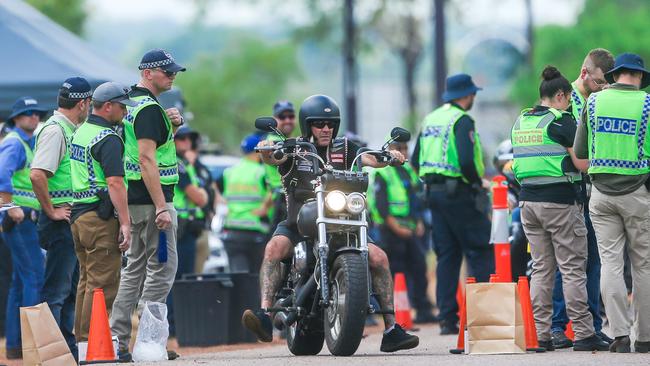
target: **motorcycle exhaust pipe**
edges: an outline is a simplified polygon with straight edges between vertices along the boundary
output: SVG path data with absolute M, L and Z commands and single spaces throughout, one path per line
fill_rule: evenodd
M 273 321 L 274 327 L 279 330 L 283 330 L 285 328 L 288 315 L 284 312 L 279 312 L 275 314 Z
M 304 304 L 309 295 L 315 290 L 316 286 L 316 281 L 314 276 L 311 276 L 308 281 L 300 291 L 296 298 L 295 307 L 303 307 Z M 290 327 L 296 320 L 297 316 L 297 312 L 293 312 L 285 316 L 286 317 L 283 322 L 286 327 Z

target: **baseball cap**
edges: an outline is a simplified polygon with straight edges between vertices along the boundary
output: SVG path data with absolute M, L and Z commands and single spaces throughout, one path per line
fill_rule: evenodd
M 295 112 L 294 105 L 290 102 L 285 100 L 281 100 L 281 101 L 276 102 L 273 107 L 273 115 L 277 117 L 278 116 L 283 112 L 288 111 Z
M 175 72 L 182 72 L 186 71 L 186 68 L 176 63 L 174 59 L 171 54 L 166 51 L 162 49 L 153 49 L 144 54 L 141 60 L 140 64 L 138 68 L 141 70 L 148 69 L 160 68 L 166 71 Z
M 105 82 L 97 87 L 92 95 L 92 100 L 95 102 L 118 102 L 124 105 L 128 106 L 133 107 L 137 106 L 137 102 L 129 98 L 130 89 L 122 84 L 115 82 Z
M 263 140 L 264 136 L 265 135 L 261 134 L 254 133 L 247 136 L 242 140 L 240 145 L 241 149 L 244 154 L 249 154 L 253 152 L 254 152 L 255 148 L 259 142 Z
M 82 77 L 73 77 L 66 79 L 59 90 L 59 96 L 70 99 L 82 100 L 88 98 L 92 96 L 92 89 L 90 85 L 86 79 Z
M 188 136 L 193 139 L 194 139 L 199 136 L 199 133 L 188 126 L 180 126 L 182 127 L 178 128 L 174 136 L 175 139 L 180 138 L 184 138 L 182 137 Z

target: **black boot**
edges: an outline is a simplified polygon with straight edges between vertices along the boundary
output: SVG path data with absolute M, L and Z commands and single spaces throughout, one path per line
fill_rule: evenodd
M 590 337 L 580 340 L 574 341 L 573 351 L 605 351 L 609 350 L 609 344 L 601 339 L 595 334 Z
M 445 321 L 440 321 L 440 335 L 455 335 L 459 333 L 459 329 L 457 323 L 454 321 L 443 320 Z
M 383 352 L 394 352 L 399 350 L 403 350 L 415 348 L 419 345 L 419 339 L 417 336 L 406 333 L 403 328 L 399 325 L 395 324 L 392 330 L 388 333 L 384 333 L 380 349 Z
M 242 323 L 244 327 L 245 327 L 255 334 L 260 341 L 265 342 L 271 342 L 273 337 L 272 323 L 270 317 L 266 313 L 261 310 L 254 312 L 252 310 L 246 309 L 242 316 Z
M 630 348 L 631 341 L 629 337 L 630 336 L 618 336 L 620 337 L 615 337 L 615 339 L 609 348 L 610 352 L 617 353 L 630 353 L 631 351 L 631 346 Z

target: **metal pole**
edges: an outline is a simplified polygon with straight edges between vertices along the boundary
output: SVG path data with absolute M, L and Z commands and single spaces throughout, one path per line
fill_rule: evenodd
M 344 24 L 344 44 L 343 49 L 344 53 L 343 76 L 343 89 L 345 110 L 347 121 L 348 130 L 355 133 L 358 132 L 356 107 L 357 89 L 357 81 L 356 58 L 355 52 L 356 48 L 356 34 L 354 20 L 354 0 L 345 0 L 343 12 Z
M 533 30 L 533 13 L 531 0 L 525 0 L 527 25 L 526 23 L 526 36 L 528 43 L 529 48 L 526 56 L 527 60 L 528 66 L 532 68 L 533 64 L 533 37 L 534 39 Z
M 434 25 L 434 48 L 433 57 L 434 63 L 433 84 L 435 87 L 434 99 L 433 100 L 434 108 L 442 103 L 442 94 L 445 88 L 445 80 L 447 75 L 446 54 L 445 27 L 444 4 L 446 0 L 433 0 L 433 13 L 432 18 Z

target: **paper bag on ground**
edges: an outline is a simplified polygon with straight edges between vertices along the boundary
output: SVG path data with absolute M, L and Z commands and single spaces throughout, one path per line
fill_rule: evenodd
M 468 284 L 466 288 L 467 317 L 469 352 L 471 354 L 525 353 L 526 348 L 525 341 L 525 331 L 516 283 L 479 283 L 477 284 Z
M 74 366 L 76 363 L 54 318 L 47 304 L 43 303 L 35 306 L 20 308 L 21 330 L 23 357 L 23 365 L 28 366 L 36 365 L 49 366 Z

